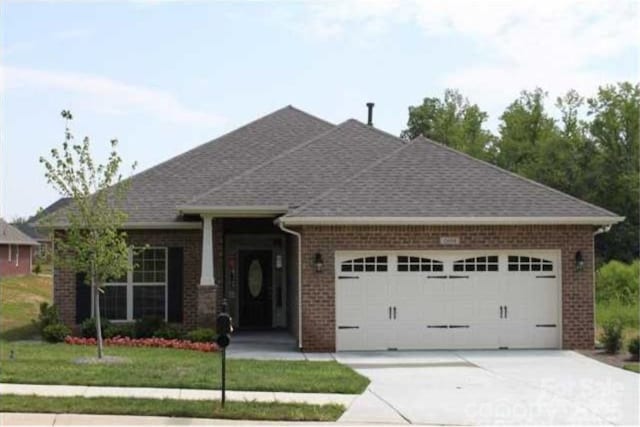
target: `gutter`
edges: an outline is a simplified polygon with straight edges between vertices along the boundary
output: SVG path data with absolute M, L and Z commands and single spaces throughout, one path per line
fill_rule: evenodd
M 304 217 L 288 216 L 283 218 L 290 225 L 558 225 L 562 224 L 571 225 L 611 225 L 623 221 L 624 217 L 611 216 L 593 217 L 356 217 Z
M 302 292 L 301 294 L 302 286 L 302 261 L 301 234 L 293 230 L 286 228 L 282 219 L 282 217 L 275 219 L 276 223 L 283 232 L 293 235 L 297 238 L 298 245 L 298 257 L 297 255 L 298 266 L 297 270 L 298 276 L 298 322 L 298 347 L 301 351 L 303 347 L 302 338 Z
M 220 206 L 198 205 L 179 205 L 177 207 L 178 211 L 184 214 L 211 214 L 217 217 L 262 217 L 266 216 L 279 215 L 287 212 L 288 208 L 287 206 L 266 205 L 262 206 Z

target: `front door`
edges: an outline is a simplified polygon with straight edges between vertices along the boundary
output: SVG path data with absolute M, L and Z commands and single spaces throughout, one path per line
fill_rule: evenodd
M 239 252 L 239 275 L 240 293 L 239 306 L 240 316 L 239 323 L 241 328 L 270 328 L 272 325 L 272 316 L 271 312 L 272 298 L 272 252 L 268 250 L 248 250 Z

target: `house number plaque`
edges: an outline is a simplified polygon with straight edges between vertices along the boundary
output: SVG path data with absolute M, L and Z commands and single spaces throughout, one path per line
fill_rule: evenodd
M 443 245 L 459 245 L 460 243 L 460 238 L 458 237 L 442 236 L 444 237 L 440 237 L 440 244 Z

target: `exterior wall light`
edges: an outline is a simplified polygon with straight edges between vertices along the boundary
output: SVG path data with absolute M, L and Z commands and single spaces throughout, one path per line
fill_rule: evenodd
M 323 270 L 324 266 L 323 258 L 321 253 L 316 253 L 314 257 L 314 261 L 316 272 L 320 272 Z
M 577 251 L 575 255 L 575 265 L 576 271 L 580 271 L 584 270 L 584 265 L 585 263 L 583 255 L 581 251 Z

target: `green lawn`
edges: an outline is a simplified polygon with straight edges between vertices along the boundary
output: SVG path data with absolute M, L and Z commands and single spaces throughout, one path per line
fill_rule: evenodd
M 32 321 L 38 318 L 40 302 L 52 302 L 52 277 L 30 275 L 0 279 L 0 339 L 11 340 L 39 338 L 38 332 Z
M 224 410 L 220 406 L 219 401 L 197 401 L 162 399 L 107 398 L 51 397 L 4 395 L 0 397 L 0 412 L 72 413 L 81 414 L 103 414 L 205 418 L 213 418 L 288 421 L 336 421 L 345 409 L 342 405 L 317 405 L 271 402 L 226 402 Z
M 624 365 L 624 369 L 638 373 L 640 373 L 640 363 L 638 362 L 632 362 L 634 363 L 629 363 Z
M 17 383 L 154 387 L 218 389 L 220 380 L 220 354 L 173 349 L 106 347 L 106 355 L 130 358 L 130 363 L 111 365 L 102 364 L 80 365 L 73 362 L 76 358 L 96 355 L 94 346 L 74 346 L 65 344 L 28 343 L 22 342 L 0 342 L 0 382 Z M 334 362 L 241 360 L 227 359 L 227 388 L 234 390 L 348 393 L 358 394 L 364 391 L 370 381 L 348 367 Z M 12 349 L 14 358 L 10 359 Z

